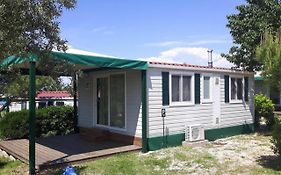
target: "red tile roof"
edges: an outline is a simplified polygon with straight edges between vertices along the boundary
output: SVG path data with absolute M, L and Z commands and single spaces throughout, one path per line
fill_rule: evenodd
M 172 63 L 164 62 L 150 61 L 149 64 L 156 65 L 171 66 L 186 67 L 206 69 L 210 69 L 225 70 L 234 70 L 230 68 L 214 67 L 211 68 L 207 66 L 194 65 L 182 63 Z
M 71 97 L 71 94 L 67 91 L 42 91 L 38 92 L 36 97 L 39 98 L 64 98 Z

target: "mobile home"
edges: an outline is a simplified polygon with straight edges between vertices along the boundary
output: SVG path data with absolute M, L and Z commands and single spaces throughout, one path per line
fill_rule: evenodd
M 134 69 L 112 69 L 108 68 L 104 69 L 99 68 L 86 70 L 78 81 L 79 106 L 78 107 L 78 122 L 81 134 L 88 138 L 97 139 L 114 139 L 142 146 L 149 150 L 156 150 L 163 147 L 180 145 L 185 140 L 193 141 L 199 139 L 204 139 L 213 140 L 224 137 L 253 131 L 254 113 L 254 74 L 251 72 L 247 72 L 223 68 L 182 64 L 158 62 L 148 62 L 148 67 L 145 71 Z

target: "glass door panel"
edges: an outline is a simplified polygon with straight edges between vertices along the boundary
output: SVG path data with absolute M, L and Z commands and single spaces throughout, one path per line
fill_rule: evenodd
M 108 78 L 97 78 L 97 124 L 104 125 L 108 125 L 108 97 L 109 99 L 108 92 Z
M 110 126 L 115 127 L 121 128 L 125 128 L 125 78 L 124 74 L 116 74 L 110 76 Z

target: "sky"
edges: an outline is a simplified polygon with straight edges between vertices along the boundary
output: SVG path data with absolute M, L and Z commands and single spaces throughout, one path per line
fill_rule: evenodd
M 227 27 L 226 29 L 227 20 L 226 16 L 237 12 L 235 7 L 246 2 L 243 0 L 104 0 L 100 1 L 88 0 L 78 0 L 76 9 L 64 11 L 63 16 L 59 19 L 61 28 L 61 36 L 68 41 L 68 45 L 73 48 L 122 58 L 133 59 L 141 59 L 170 62 L 183 62 L 188 64 L 207 65 L 208 56 L 207 50 L 212 48 L 213 52 L 214 66 L 223 67 L 231 67 L 232 65 L 219 55 L 222 53 L 227 53 L 232 44 L 232 38 Z

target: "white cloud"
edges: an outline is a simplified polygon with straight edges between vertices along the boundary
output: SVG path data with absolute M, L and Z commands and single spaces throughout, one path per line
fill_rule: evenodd
M 91 33 L 96 33 L 108 35 L 115 33 L 112 31 L 113 30 L 108 27 L 103 26 L 101 27 L 97 27 L 90 30 Z
M 153 47 L 166 47 L 171 46 L 175 47 L 179 46 L 183 47 L 190 46 L 197 46 L 209 44 L 227 44 L 232 43 L 232 41 L 228 39 L 205 39 L 207 40 L 203 40 L 187 41 L 180 41 L 174 40 L 170 41 L 156 42 L 148 43 L 144 44 L 144 46 Z
M 164 42 L 160 42 L 148 43 L 144 45 L 146 46 L 155 47 L 159 47 L 174 46 L 179 44 L 183 44 L 185 42 L 181 41 L 162 41 Z
M 195 46 L 207 44 L 225 44 L 232 43 L 232 42 L 231 40 L 219 39 L 213 39 L 209 40 L 200 40 L 188 43 L 187 45 L 191 46 Z
M 101 32 L 107 30 L 107 27 L 96 27 L 98 28 L 94 28 L 90 31 L 94 33 Z
M 190 64 L 201 65 L 207 65 L 208 61 L 208 54 L 207 52 L 208 48 L 200 47 L 178 47 L 163 51 L 156 57 L 152 57 L 147 60 L 150 60 L 155 61 L 174 62 Z M 225 67 L 229 68 L 233 66 L 233 64 L 229 62 L 224 58 L 221 57 L 219 53 L 213 52 L 213 65 L 216 67 Z

